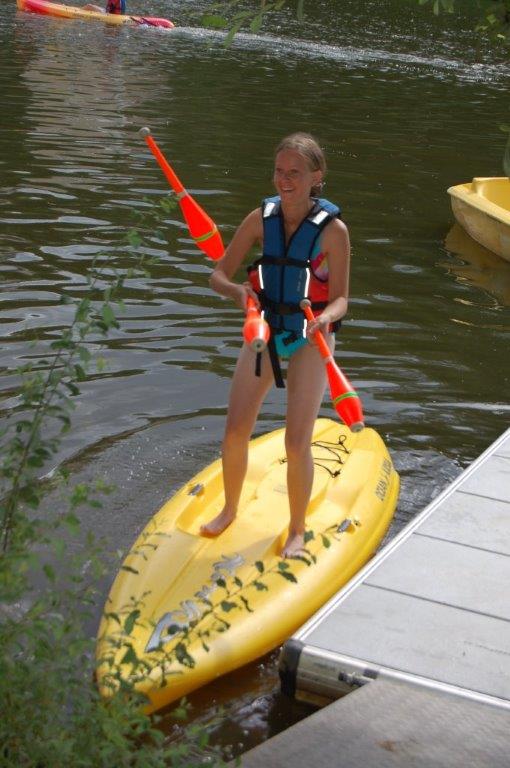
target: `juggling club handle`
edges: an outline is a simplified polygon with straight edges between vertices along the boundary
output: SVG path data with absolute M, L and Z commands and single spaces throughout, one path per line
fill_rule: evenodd
M 186 192 L 185 188 L 173 170 L 168 163 L 152 136 L 149 127 L 144 127 L 139 130 L 139 134 L 146 142 L 175 193 L 179 195 Z

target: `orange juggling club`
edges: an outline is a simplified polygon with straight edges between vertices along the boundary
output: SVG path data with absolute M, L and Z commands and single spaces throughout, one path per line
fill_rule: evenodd
M 361 431 L 364 427 L 363 413 L 360 399 L 347 378 L 336 364 L 321 331 L 316 331 L 314 338 L 325 364 L 328 378 L 332 403 L 339 416 L 352 432 Z M 315 318 L 311 309 L 311 302 L 307 299 L 302 299 L 300 305 L 308 321 L 312 322 Z
M 268 324 L 262 317 L 257 307 L 254 299 L 248 295 L 247 304 L 246 318 L 243 329 L 243 337 L 247 344 L 256 352 L 261 352 L 266 348 L 270 335 L 270 330 Z
M 198 204 L 187 191 L 167 161 L 151 135 L 149 128 L 145 127 L 140 129 L 139 133 L 145 140 L 149 148 L 160 166 L 170 185 L 176 194 L 185 220 L 191 235 L 200 249 L 212 260 L 219 260 L 224 254 L 224 247 L 221 236 L 214 222 L 209 216 Z M 253 299 L 248 295 L 246 317 L 242 335 L 254 351 L 259 352 L 265 349 L 270 335 L 269 327 L 261 315 Z
M 212 260 L 219 260 L 224 255 L 224 248 L 221 236 L 214 222 L 187 191 L 167 161 L 151 135 L 149 128 L 145 127 L 140 129 L 139 133 L 145 140 L 149 148 L 160 166 L 170 185 L 176 194 L 183 215 L 191 235 L 199 249 L 203 251 Z

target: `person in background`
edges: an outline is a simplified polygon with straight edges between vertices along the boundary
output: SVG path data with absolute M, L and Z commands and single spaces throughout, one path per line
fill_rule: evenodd
M 124 15 L 126 12 L 126 4 L 125 0 L 107 0 L 105 9 L 93 4 L 88 4 L 83 7 L 86 10 L 102 13 Z
M 277 386 L 283 386 L 279 360 L 288 358 L 286 427 L 287 485 L 290 513 L 290 527 L 281 553 L 284 558 L 296 555 L 304 546 L 305 516 L 312 489 L 314 470 L 311 449 L 312 432 L 326 386 L 326 375 L 323 362 L 312 338 L 318 329 L 323 332 L 333 352 L 334 334 L 347 310 L 350 250 L 348 230 L 339 217 L 339 208 L 320 196 L 326 168 L 324 154 L 310 134 L 296 133 L 284 139 L 276 149 L 273 178 L 277 196 L 267 198 L 244 219 L 211 276 L 210 284 L 217 293 L 232 300 L 245 311 L 249 294 L 256 300 L 271 328 L 271 338 L 268 347 L 258 359 L 248 345 L 243 344 L 232 380 L 222 453 L 225 504 L 219 515 L 201 527 L 201 535 L 208 537 L 219 536 L 235 519 L 248 461 L 248 445 L 262 401 L 275 380 Z M 262 246 L 263 255 L 249 270 L 249 282 L 240 285 L 232 279 L 254 245 Z M 316 319 L 307 325 L 298 303 L 305 297 L 310 299 Z

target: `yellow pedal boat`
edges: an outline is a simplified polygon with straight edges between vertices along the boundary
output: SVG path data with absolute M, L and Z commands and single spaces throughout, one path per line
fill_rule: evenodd
M 506 177 L 481 177 L 473 179 L 470 183 L 453 186 L 448 189 L 448 193 L 451 197 L 452 210 L 457 221 L 473 239 L 506 260 L 510 261 L 510 179 Z
M 237 518 L 217 539 L 201 537 L 199 527 L 221 511 L 223 500 L 221 461 L 216 461 L 198 474 L 163 506 L 138 538 L 112 586 L 98 634 L 97 649 L 97 675 L 100 692 L 106 697 L 127 679 L 148 698 L 147 711 L 155 711 L 212 680 L 263 655 L 281 644 L 332 596 L 372 557 L 389 527 L 397 503 L 399 479 L 383 441 L 374 430 L 367 428 L 354 435 L 347 427 L 327 419 L 318 419 L 314 429 L 312 447 L 316 473 L 307 516 L 308 541 L 301 557 L 283 560 L 279 555 L 289 522 L 283 429 L 250 441 L 249 466 Z

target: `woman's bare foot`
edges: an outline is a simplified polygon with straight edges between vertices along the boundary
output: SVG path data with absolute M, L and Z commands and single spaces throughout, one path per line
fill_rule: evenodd
M 200 527 L 200 534 L 205 537 L 212 538 L 219 536 L 233 521 L 235 518 L 235 512 L 233 513 L 224 509 L 223 511 L 209 522 Z
M 303 550 L 304 546 L 304 533 L 293 533 L 289 532 L 287 539 L 282 549 L 281 557 L 286 558 L 292 557 L 298 554 Z

